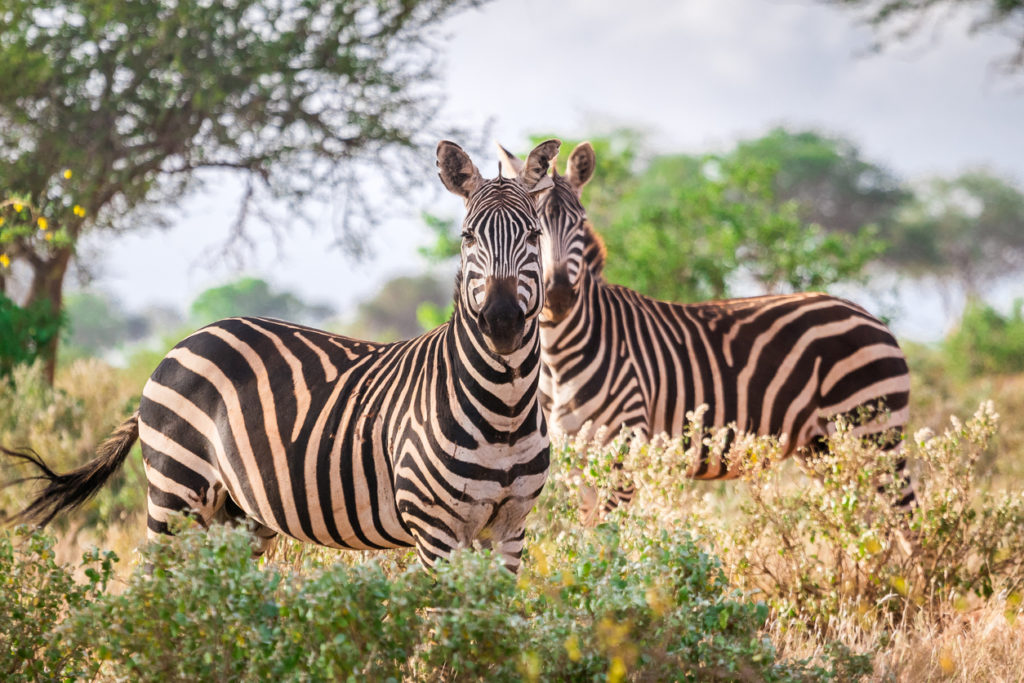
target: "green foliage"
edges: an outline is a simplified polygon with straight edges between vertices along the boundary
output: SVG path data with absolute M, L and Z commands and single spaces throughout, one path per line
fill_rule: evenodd
M 737 159 L 772 164 L 778 169 L 773 182 L 777 196 L 782 201 L 794 200 L 798 203 L 800 216 L 806 222 L 821 225 L 827 232 L 839 232 L 854 235 L 864 226 L 875 225 L 883 232 L 891 224 L 895 212 L 911 195 L 900 179 L 883 166 L 863 159 L 857 146 L 848 139 L 811 130 L 791 130 L 779 127 L 758 138 L 739 141 L 732 155 Z
M 322 319 L 333 311 L 329 306 L 318 304 L 307 304 L 290 292 L 274 292 L 265 280 L 253 277 L 244 277 L 234 282 L 208 289 L 199 294 L 190 306 L 190 315 L 194 324 L 201 326 L 223 318 L 245 315 L 270 317 L 293 321 Z
M 1016 299 L 1008 315 L 1004 315 L 992 307 L 976 301 L 969 302 L 965 309 L 958 327 L 944 341 L 943 348 L 947 366 L 966 376 L 989 374 L 1024 372 L 1024 300 Z
M 57 635 L 68 619 L 97 599 L 107 589 L 117 557 L 113 553 L 94 550 L 83 556 L 80 567 L 85 577 L 85 583 L 75 580 L 73 571 L 56 563 L 53 538 L 20 526 L 13 533 L 6 531 L 0 534 L 0 677 L 9 682 L 90 678 L 97 665 L 88 656 L 88 651 Z
M 10 374 L 15 366 L 31 364 L 43 353 L 49 343 L 57 336 L 64 321 L 63 315 L 54 313 L 49 302 L 40 300 L 21 308 L 0 291 L 0 380 Z
M 830 679 L 830 672 L 801 662 L 783 663 L 762 631 L 770 611 L 764 603 L 751 602 L 728 585 L 720 565 L 685 532 L 647 534 L 639 527 L 610 526 L 534 544 L 528 573 L 516 580 L 491 553 L 460 553 L 431 573 L 417 567 L 389 575 L 377 563 L 306 565 L 300 573 L 270 564 L 261 567 L 250 559 L 252 541 L 246 530 L 217 525 L 206 531 L 184 523 L 178 536 L 148 545 L 122 593 L 104 593 L 115 557 L 94 552 L 86 557 L 86 584 L 53 561 L 52 540 L 37 534 L 30 537 L 29 550 L 13 551 L 9 539 L 0 543 L 4 588 L 13 592 L 0 608 L 14 617 L 0 621 L 12 648 L 0 652 L 9 671 L 32 674 L 175 680 L 481 680 L 625 680 L 626 676 L 662 680 L 730 680 L 741 678 L 775 681 Z
M 427 212 L 421 212 L 421 217 L 425 225 L 433 236 L 433 243 L 426 247 L 421 247 L 417 250 L 429 263 L 434 264 L 445 262 L 459 255 L 461 247 L 461 239 L 455 220 L 442 218 Z
M 415 312 L 417 321 L 422 331 L 429 331 L 441 325 L 450 320 L 454 310 L 454 301 L 451 301 L 443 307 L 431 302 L 423 302 L 417 307 Z
M 775 195 L 775 165 L 742 157 L 715 156 L 705 157 L 673 156 L 654 159 L 638 177 L 633 188 L 623 195 L 610 224 L 598 226 L 610 253 L 606 270 L 609 281 L 624 284 L 656 298 L 675 301 L 695 301 L 727 297 L 738 277 L 751 278 L 766 291 L 820 289 L 838 281 L 859 279 L 866 264 L 881 253 L 883 247 L 870 230 L 863 230 L 854 235 L 824 232 L 818 225 L 803 223 L 796 201 L 780 202 Z
M 69 169 L 64 169 L 60 174 L 56 174 L 48 191 L 41 198 L 42 202 L 40 206 L 33 205 L 33 197 L 18 194 L 0 184 L 0 279 L 10 264 L 10 256 L 5 253 L 10 250 L 16 255 L 27 249 L 44 253 L 56 248 L 71 246 L 72 238 L 67 226 L 81 222 L 86 216 L 85 210 L 74 202 L 68 184 L 74 173 Z

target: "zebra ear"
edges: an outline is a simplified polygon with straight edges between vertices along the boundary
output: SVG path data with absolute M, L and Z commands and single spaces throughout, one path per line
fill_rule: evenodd
M 576 192 L 577 196 L 581 195 L 583 188 L 592 177 L 596 166 L 596 158 L 591 142 L 582 142 L 574 149 L 569 158 L 567 172 L 567 179 Z
M 547 175 L 548 171 L 558 154 L 561 142 L 557 139 L 550 139 L 541 143 L 531 151 L 518 175 L 520 181 L 529 192 L 538 192 L 553 185 L 551 178 Z
M 483 182 L 482 176 L 467 154 L 457 144 L 443 139 L 438 145 L 436 153 L 440 179 L 449 191 L 468 200 L 473 193 Z
M 513 179 L 517 178 L 524 167 L 524 163 L 510 151 L 505 148 L 499 143 L 496 142 L 502 177 Z

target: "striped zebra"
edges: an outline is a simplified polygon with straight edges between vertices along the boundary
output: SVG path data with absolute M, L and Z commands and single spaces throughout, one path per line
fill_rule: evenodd
M 550 139 L 533 150 L 520 179 L 485 179 L 461 147 L 443 140 L 436 150 L 443 185 L 466 201 L 453 319 L 421 337 L 391 344 L 365 342 L 277 320 L 244 317 L 224 319 L 197 331 L 168 352 L 145 386 L 138 409 L 99 449 L 97 459 L 68 474 L 55 474 L 34 453 L 4 451 L 35 463 L 48 485 L 18 517 L 47 523 L 60 511 L 82 504 L 122 464 L 136 438 L 140 439 L 148 486 L 148 533 L 150 538 L 169 533 L 168 520 L 173 513 L 188 512 L 204 523 L 245 519 L 255 526 L 254 553 L 264 553 L 280 533 L 302 541 L 343 549 L 416 548 L 421 562 L 429 567 L 456 549 L 475 545 L 496 550 L 511 571 L 518 571 L 523 546 L 525 519 L 545 483 L 549 462 L 548 436 L 538 393 L 540 368 L 539 315 L 543 301 L 538 219 L 531 192 L 551 185 L 546 172 L 561 143 Z
M 852 434 L 872 439 L 884 449 L 899 449 L 908 414 L 909 378 L 905 357 L 887 326 L 853 303 L 818 292 L 684 304 L 656 301 L 628 288 L 607 283 L 602 275 L 606 252 L 580 201 L 582 189 L 594 174 L 595 156 L 590 143 L 582 143 L 571 153 L 564 178 L 554 171 L 553 186 L 540 200 L 541 250 L 545 273 L 545 307 L 541 315 L 542 389 L 551 427 L 576 436 L 586 424 L 605 428 L 608 441 L 625 428 L 647 438 L 660 433 L 682 437 L 689 412 L 706 403 L 705 427 L 735 426 L 740 431 L 786 437 L 785 454 L 807 455 L 825 448 L 836 417 L 843 415 L 859 421 Z M 696 462 L 688 463 L 687 476 L 703 479 L 728 479 L 740 475 L 741 463 L 710 459 L 705 448 Z M 899 459 L 896 472 L 902 492 L 895 504 L 908 510 L 916 502 L 904 459 Z M 523 163 L 499 146 L 504 173 L 515 176 Z M 583 503 L 583 518 L 593 520 L 598 513 L 594 491 L 586 491 Z M 632 486 L 605 503 L 605 512 L 633 496 Z

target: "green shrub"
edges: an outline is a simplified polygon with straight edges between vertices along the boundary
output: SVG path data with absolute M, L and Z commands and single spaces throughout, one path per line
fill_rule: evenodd
M 0 535 L 0 679 L 11 681 L 55 680 L 61 678 L 89 677 L 94 668 L 85 651 L 56 635 L 68 616 L 88 607 L 105 590 L 117 558 L 113 553 L 95 550 L 83 556 L 81 567 L 86 578 L 84 584 L 76 581 L 71 570 L 56 563 L 53 538 L 20 526 L 13 534 L 6 532 Z
M 977 302 L 970 303 L 966 306 L 958 328 L 948 336 L 943 345 L 948 366 L 963 375 L 971 376 L 987 373 L 1005 373 L 1024 372 L 1024 300 L 1016 299 L 1009 314 L 1005 316 L 990 306 Z
M 835 677 L 837 669 L 815 669 L 802 662 L 782 662 L 763 631 L 769 610 L 764 602 L 751 602 L 727 583 L 721 564 L 684 531 L 647 535 L 641 525 L 611 525 L 533 543 L 525 574 L 515 578 L 491 552 L 461 552 L 429 573 L 419 567 L 386 570 L 378 563 L 306 565 L 299 571 L 251 559 L 251 538 L 244 529 L 216 525 L 208 530 L 191 527 L 142 549 L 142 561 L 119 594 L 104 593 L 115 558 L 95 551 L 84 558 L 86 583 L 79 583 L 53 559 L 51 538 L 27 535 L 26 549 L 14 550 L 9 538 L 0 547 L 5 594 L 1 613 L 5 680 L 62 677 L 203 681 L 226 680 L 621 680 L 638 677 L 650 680 L 807 680 Z M 864 663 L 854 666 L 843 671 L 863 672 Z
M 31 364 L 43 353 L 47 346 L 59 333 L 64 320 L 60 313 L 55 313 L 48 301 L 38 301 L 26 307 L 20 307 L 0 291 L 0 378 L 9 375 L 15 366 Z

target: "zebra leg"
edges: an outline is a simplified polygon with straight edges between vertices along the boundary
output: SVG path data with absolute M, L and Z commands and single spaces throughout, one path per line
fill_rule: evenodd
M 254 518 L 246 514 L 228 494 L 223 505 L 212 518 L 212 523 L 233 523 L 246 525 L 252 535 L 253 557 L 261 557 L 272 549 L 276 544 L 278 532 L 263 524 Z
M 517 574 L 521 566 L 521 560 L 525 539 L 525 527 L 519 530 L 519 532 L 511 537 L 503 539 L 496 544 L 496 550 L 501 556 L 507 569 L 514 574 Z
M 599 502 L 596 489 L 581 483 L 580 488 L 582 522 L 586 526 L 594 526 L 619 506 L 630 503 L 636 492 L 635 486 L 630 478 L 626 475 L 624 465 L 620 462 L 615 462 L 613 465 L 617 478 L 623 481 L 612 490 L 608 498 Z M 625 424 L 624 428 L 634 430 L 631 439 L 648 439 L 647 431 L 642 424 Z M 626 442 L 620 450 L 619 456 L 625 456 L 630 442 Z M 573 470 L 569 475 L 578 477 L 583 473 L 579 470 Z

